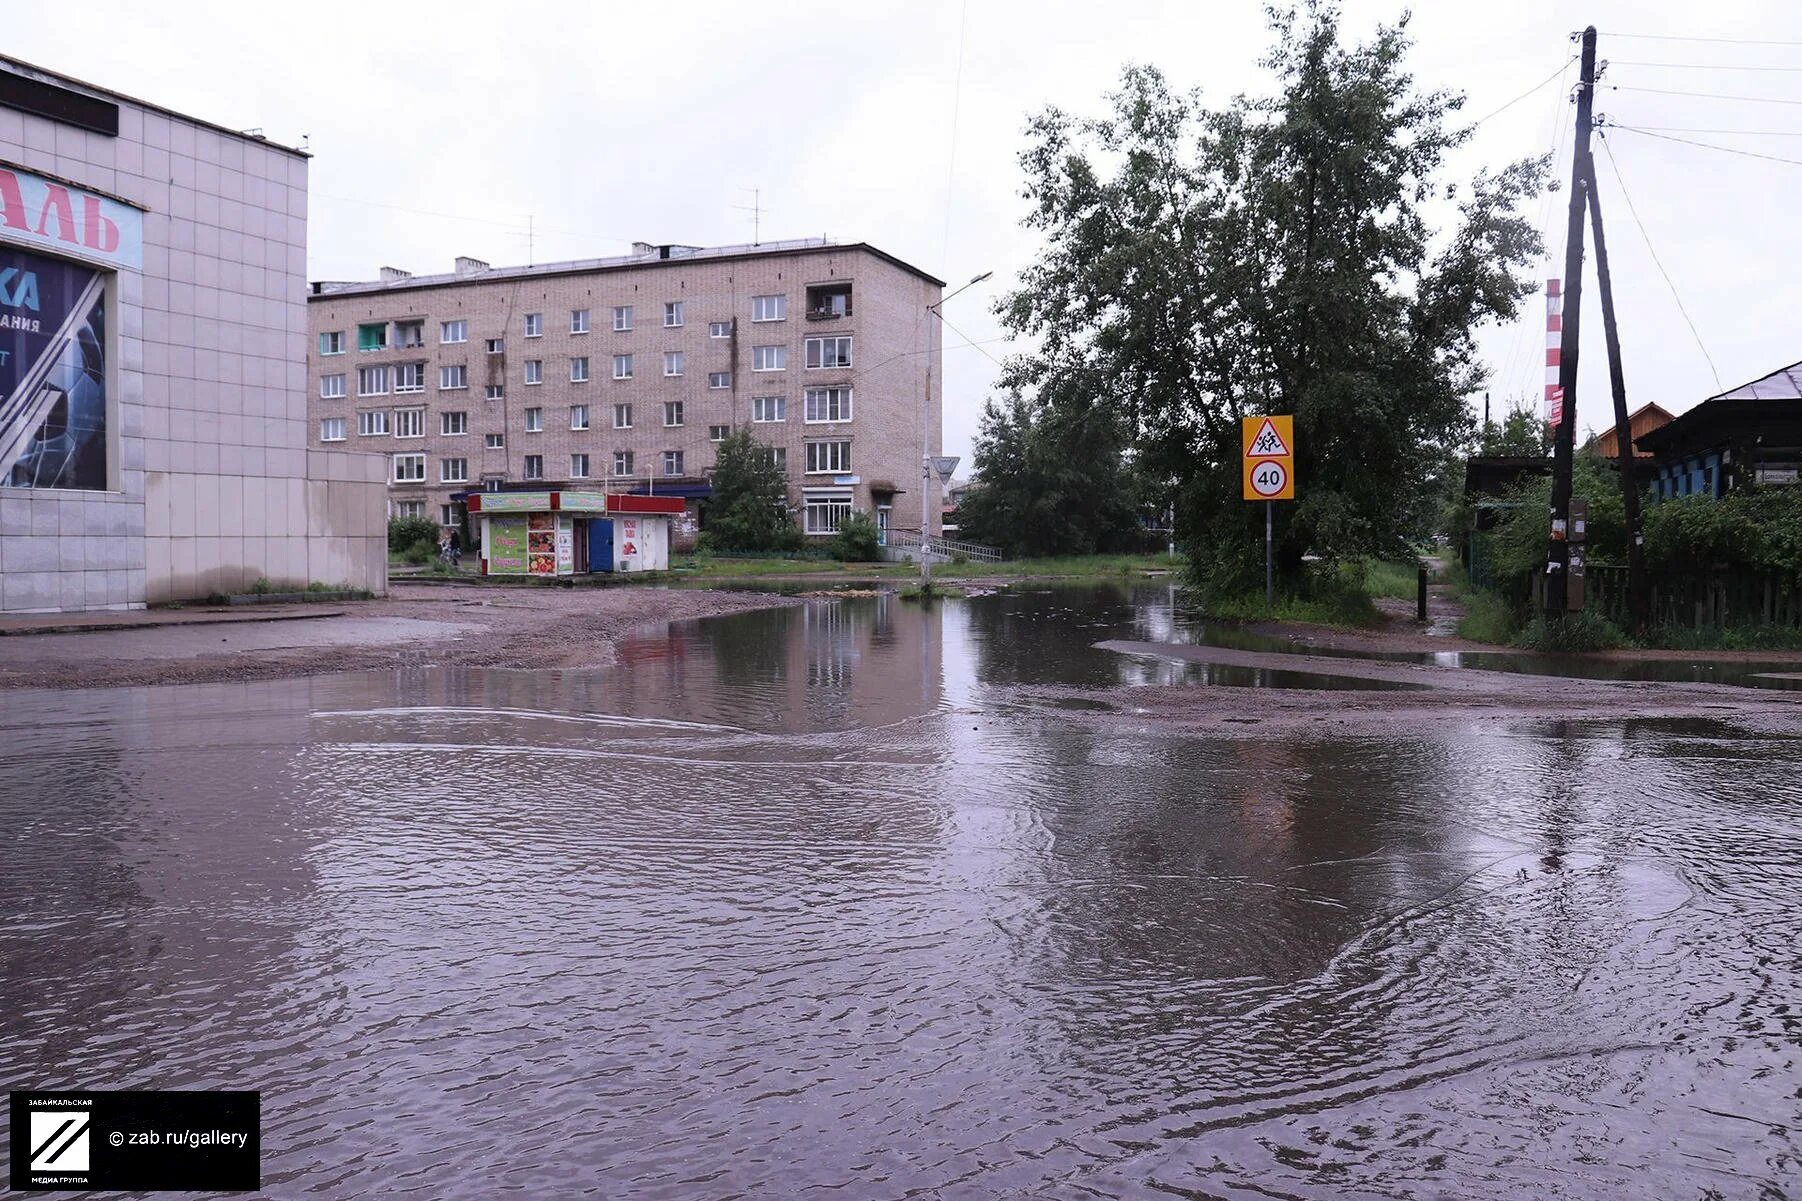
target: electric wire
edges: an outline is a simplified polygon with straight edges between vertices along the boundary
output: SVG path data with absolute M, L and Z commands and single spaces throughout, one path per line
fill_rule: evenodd
M 1615 129 L 1661 140 L 1706 149 L 1737 156 L 1791 165 L 1802 166 L 1802 159 L 1794 159 L 1708 143 L 1651 131 L 1651 127 L 1639 127 L 1621 124 L 1610 124 L 1601 128 Z
M 1517 336 L 1509 357 L 1506 381 L 1503 391 L 1505 402 L 1512 406 L 1517 393 L 1527 382 L 1521 377 L 1531 371 L 1530 362 L 1525 356 L 1528 336 L 1532 327 L 1531 318 L 1525 318 L 1517 323 Z M 1551 255 L 1552 240 L 1550 226 L 1556 207 L 1557 190 L 1549 185 L 1540 199 L 1535 227 L 1541 234 L 1545 248 L 1540 261 L 1543 276 L 1545 266 Z M 1556 171 L 1569 123 L 1561 120 L 1563 105 L 1560 101 L 1564 94 L 1561 87 L 1554 98 L 1550 118 L 1552 123 L 1550 156 L 1551 170 Z M 1574 55 L 1560 67 L 1559 79 L 1567 75 L 1575 59 Z M 1531 362 L 1543 362 L 1542 354 L 1533 356 Z
M 1788 98 L 1742 96 L 1645 87 L 1632 85 L 1603 85 L 1615 91 L 1622 91 L 1751 103 L 1776 104 L 1790 106 L 1802 106 L 1802 99 Z
M 1643 60 L 1609 60 L 1609 67 L 1639 67 L 1669 69 L 1710 70 L 1787 73 L 1802 72 L 1802 66 L 1783 66 L 1662 62 Z
M 1725 390 L 1718 369 L 1682 299 L 1676 285 L 1657 254 L 1647 230 L 1634 205 L 1607 138 L 1596 139 L 1601 143 L 1623 200 L 1639 231 L 1651 258 L 1670 290 L 1676 304 L 1705 359 L 1719 389 Z
M 1793 41 L 1762 39 L 1752 39 L 1658 34 L 1628 33 L 1610 30 L 1598 31 L 1598 33 L 1615 38 L 1646 40 L 1694 42 L 1720 44 L 1792 47 L 1802 46 L 1802 41 Z
M 1491 119 L 1538 92 L 1547 85 L 1563 76 L 1576 56 L 1570 56 L 1550 76 L 1472 123 L 1468 130 L 1473 131 Z

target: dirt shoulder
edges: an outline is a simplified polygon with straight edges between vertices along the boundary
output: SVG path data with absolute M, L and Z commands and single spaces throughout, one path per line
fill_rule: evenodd
M 86 688 L 265 679 L 398 667 L 447 666 L 554 669 L 603 666 L 612 661 L 617 640 L 639 626 L 805 602 L 778 595 L 717 590 L 620 587 L 572 589 L 517 589 L 470 585 L 410 585 L 398 581 L 387 599 L 319 607 L 316 613 L 283 613 L 280 620 L 253 620 L 236 613 L 216 622 L 194 623 L 205 611 L 183 610 L 189 620 L 179 624 L 153 622 L 79 633 L 49 633 L 0 638 L 0 688 Z
M 1727 720 L 1771 733 L 1802 736 L 1802 692 L 1716 683 L 1576 678 L 1464 667 L 1121 640 L 1097 644 L 1119 654 L 1195 664 L 1198 670 L 1238 672 L 1236 683 L 1249 684 L 1248 672 L 1258 673 L 1255 687 L 1209 686 L 1203 683 L 1086 690 L 1074 689 L 1036 690 L 1047 698 L 1112 721 L 1151 722 L 1199 732 L 1253 734 L 1324 733 L 1403 734 L 1450 721 L 1479 725 L 1534 719 L 1590 722 L 1687 719 Z

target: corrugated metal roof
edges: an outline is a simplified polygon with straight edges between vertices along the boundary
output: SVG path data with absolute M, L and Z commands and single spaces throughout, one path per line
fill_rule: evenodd
M 1789 400 L 1802 399 L 1802 361 L 1780 369 L 1768 375 L 1717 395 L 1708 399 L 1745 400 Z

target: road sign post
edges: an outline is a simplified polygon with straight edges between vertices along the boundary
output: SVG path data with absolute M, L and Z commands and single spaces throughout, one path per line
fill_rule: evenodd
M 1293 416 L 1289 415 L 1265 415 L 1242 417 L 1242 497 L 1250 501 L 1261 501 L 1265 503 L 1266 587 L 1267 608 L 1274 609 L 1274 502 L 1295 500 Z

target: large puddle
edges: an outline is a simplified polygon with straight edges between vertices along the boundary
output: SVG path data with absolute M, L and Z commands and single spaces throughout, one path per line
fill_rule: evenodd
M 921 610 L 891 596 L 740 615 L 631 639 L 616 667 L 596 672 L 417 671 L 180 688 L 0 695 L 0 1075 L 19 1086 L 261 1089 L 266 1192 L 326 1198 L 565 1197 L 1784 1197 L 1802 1174 L 1801 743 L 1702 722 L 1441 723 L 1388 737 L 1212 738 L 1121 726 L 1030 699 L 1035 685 L 1179 683 L 1197 666 L 1097 651 L 1098 639 L 1170 640 L 1180 623 L 1162 588 L 1005 593 Z

